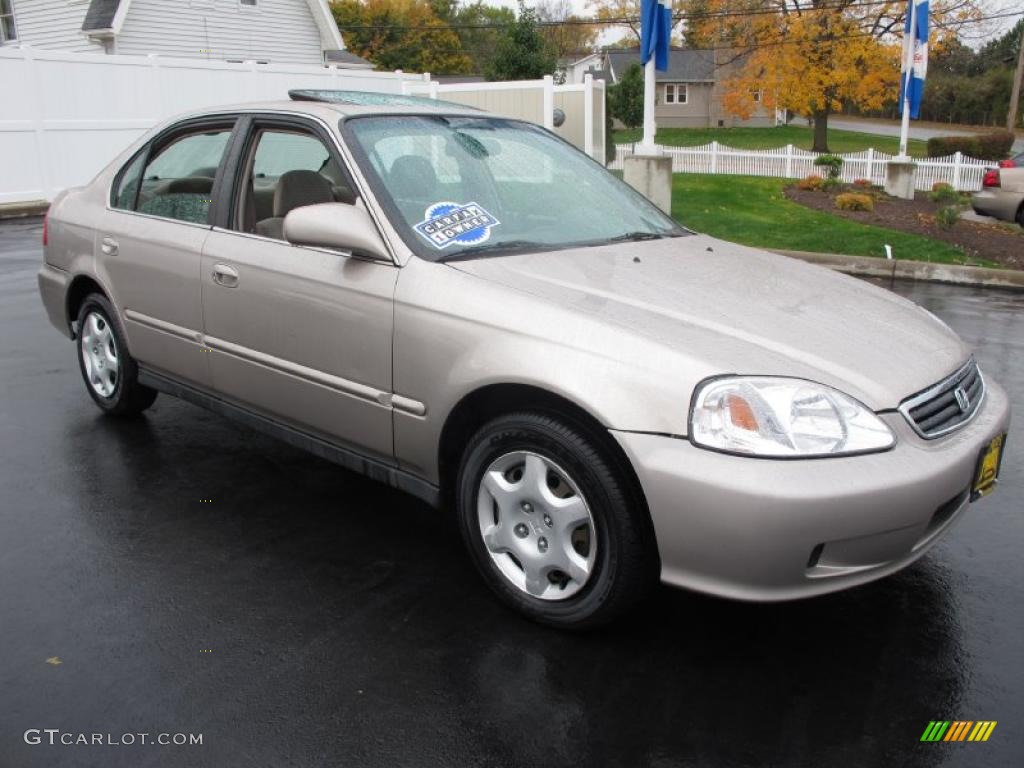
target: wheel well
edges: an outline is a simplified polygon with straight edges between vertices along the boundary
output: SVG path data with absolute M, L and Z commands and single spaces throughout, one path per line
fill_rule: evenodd
M 98 293 L 106 295 L 102 287 L 92 278 L 85 276 L 77 276 L 72 282 L 68 289 L 66 297 L 66 317 L 69 327 L 77 320 L 78 314 L 83 301 L 89 294 Z
M 527 411 L 556 416 L 583 432 L 599 446 L 607 457 L 614 462 L 630 485 L 635 499 L 642 506 L 646 520 L 651 519 L 640 481 L 627 455 L 605 426 L 589 412 L 569 399 L 538 387 L 518 384 L 500 384 L 486 386 L 467 395 L 458 403 L 449 415 L 442 430 L 439 449 L 439 476 L 443 504 L 452 503 L 462 450 L 475 432 L 487 422 L 504 414 L 520 411 Z M 653 538 L 653 523 L 648 530 Z

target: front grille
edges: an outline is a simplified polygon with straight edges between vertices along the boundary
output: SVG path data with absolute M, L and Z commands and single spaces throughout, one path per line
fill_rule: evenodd
M 969 362 L 953 374 L 935 385 L 905 400 L 898 408 L 919 435 L 929 439 L 941 436 L 959 428 L 971 420 L 978 411 L 985 395 L 984 379 L 973 357 Z

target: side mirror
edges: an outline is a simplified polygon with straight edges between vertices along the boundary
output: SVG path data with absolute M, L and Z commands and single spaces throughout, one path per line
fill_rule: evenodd
M 343 203 L 322 203 L 295 208 L 284 217 L 283 232 L 286 240 L 293 244 L 351 251 L 353 255 L 390 261 L 390 255 L 371 217 L 363 208 Z

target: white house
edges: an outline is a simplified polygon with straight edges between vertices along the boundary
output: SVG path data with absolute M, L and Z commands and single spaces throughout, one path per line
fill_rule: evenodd
M 584 80 L 584 76 L 588 71 L 601 69 L 604 56 L 602 52 L 585 52 L 566 57 L 558 60 L 556 82 L 560 81 L 566 84 L 581 84 Z
M 322 64 L 327 61 L 336 66 L 370 69 L 373 65 L 347 52 L 326 0 L 0 0 L 0 44 L 27 44 L 35 48 L 77 52 L 129 54 L 158 54 L 171 57 L 234 61 L 250 60 L 292 64 Z

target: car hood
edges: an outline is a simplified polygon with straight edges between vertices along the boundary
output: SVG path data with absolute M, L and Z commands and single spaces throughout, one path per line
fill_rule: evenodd
M 660 343 L 687 360 L 687 367 L 703 376 L 730 373 L 801 376 L 840 388 L 876 410 L 894 407 L 901 400 L 941 379 L 966 361 L 971 352 L 949 328 L 929 312 L 881 287 L 794 259 L 698 235 L 677 238 L 528 254 L 496 256 L 448 262 L 455 269 L 549 301 Z

